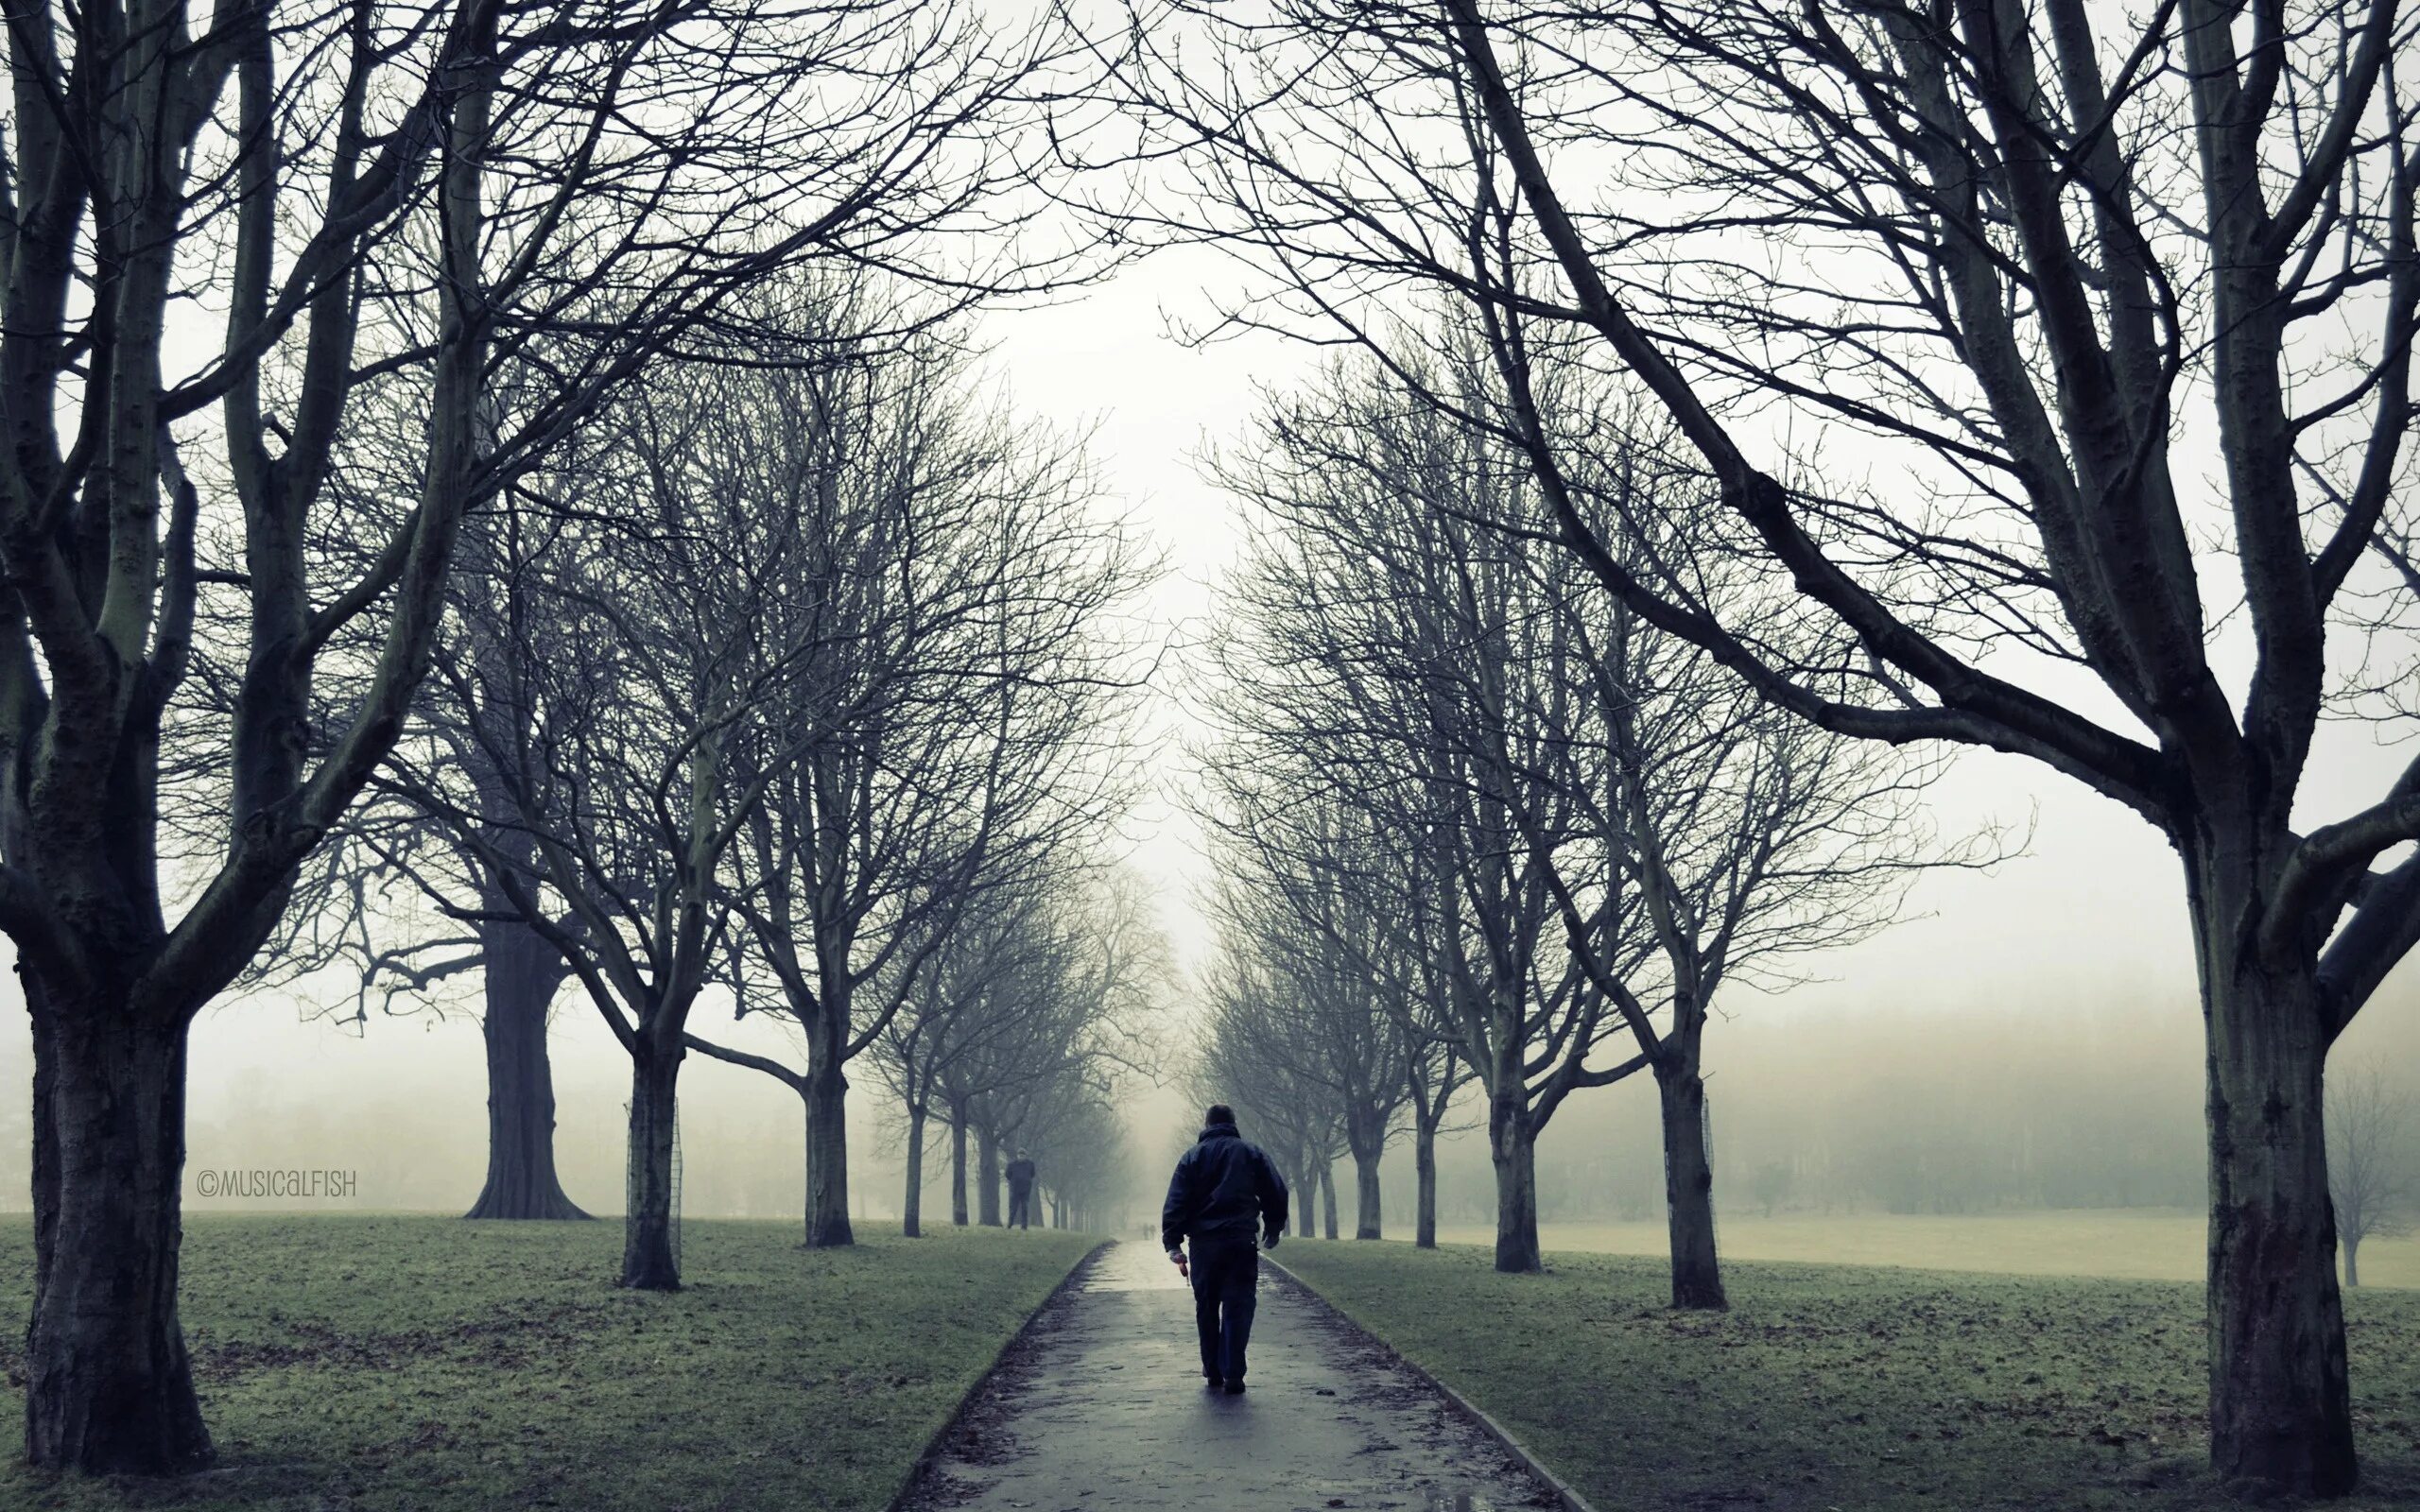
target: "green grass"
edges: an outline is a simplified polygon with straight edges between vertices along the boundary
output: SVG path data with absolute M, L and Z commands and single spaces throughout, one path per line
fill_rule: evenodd
M 2206 1229 L 2203 1212 L 2172 1209 L 2023 1211 L 1968 1215 L 1909 1215 L 1870 1212 L 1836 1215 L 1781 1214 L 1772 1218 L 1724 1212 L 1720 1231 L 1725 1254 L 1737 1259 L 1970 1270 L 2009 1274 L 2093 1276 L 2118 1279 L 2198 1281 L 2204 1274 Z M 1650 1222 L 1544 1224 L 1542 1239 L 1548 1249 L 1649 1256 L 1665 1254 L 1668 1235 L 1661 1217 Z M 2364 1285 L 2420 1288 L 2420 1236 L 2370 1239 L 2360 1252 Z M 1446 1242 L 1492 1243 L 1492 1229 L 1448 1226 L 1439 1236 Z
M 219 1467 L 181 1484 L 59 1480 L 22 1468 L 22 1339 L 31 1283 L 31 1228 L 22 1216 L 0 1222 L 0 1507 L 73 1511 L 171 1504 L 199 1512 L 441 1512 L 519 1507 L 681 1512 L 766 1507 L 880 1508 L 892 1497 L 918 1453 L 1015 1330 L 1094 1242 L 1078 1234 L 947 1230 L 916 1242 L 868 1225 L 855 1250 L 804 1252 L 792 1224 L 692 1221 L 683 1227 L 684 1292 L 643 1295 L 614 1288 L 622 1224 L 474 1224 L 441 1217 L 190 1217 L 186 1224 L 182 1313 Z
M 1276 1256 L 1358 1322 L 1483 1407 L 1605 1512 L 1667 1512 L 1737 1504 L 1781 1512 L 1907 1512 L 1976 1508 L 2139 1509 L 2178 1512 L 2221 1501 L 2204 1467 L 2204 1353 L 2200 1289 L 2173 1283 L 1979 1275 L 1874 1267 L 1733 1263 L 1725 1270 L 1734 1310 L 1725 1314 L 1680 1314 L 1668 1310 L 1668 1273 L 1658 1260 L 1556 1252 L 1545 1276 L 1498 1276 L 1485 1248 L 1292 1242 Z M 2369 1486 L 2345 1510 L 2420 1506 L 2420 1292 L 2357 1293 L 2347 1304 L 2355 1403 Z

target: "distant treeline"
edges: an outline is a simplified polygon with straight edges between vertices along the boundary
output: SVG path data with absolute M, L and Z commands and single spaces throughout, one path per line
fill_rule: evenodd
M 1728 1216 L 1858 1211 L 1940 1215 L 2030 1208 L 2198 1207 L 2205 1197 L 2199 1031 L 2190 1004 L 2101 1003 L 2054 995 L 2026 1006 L 1747 1014 L 1730 1032 L 1708 1082 L 1718 1208 Z M 1619 1087 L 1579 1100 L 1538 1143 L 1539 1217 L 1547 1222 L 1658 1220 L 1664 1211 L 1657 1111 L 1651 1089 Z M 1471 1108 L 1440 1145 L 1440 1218 L 1451 1225 L 1490 1224 L 1495 1212 L 1485 1142 Z M 2407 1011 L 2366 1025 L 2353 1055 L 2378 1054 L 2387 1064 L 2420 1065 L 2420 1023 Z

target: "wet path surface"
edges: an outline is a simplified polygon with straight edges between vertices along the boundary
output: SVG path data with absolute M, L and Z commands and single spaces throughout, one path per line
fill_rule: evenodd
M 1326 1508 L 1395 1508 L 1417 1512 L 1493 1512 L 1556 1506 L 1553 1495 L 1479 1429 L 1362 1333 L 1265 1266 L 1251 1351 L 1251 1390 L 1235 1398 L 1202 1388 L 1188 1291 L 1156 1246 L 1130 1240 L 1112 1246 L 1047 1309 L 982 1389 L 909 1508 L 1034 1509 L 1038 1512 L 1184 1508 L 1218 1512 L 1311 1512 Z

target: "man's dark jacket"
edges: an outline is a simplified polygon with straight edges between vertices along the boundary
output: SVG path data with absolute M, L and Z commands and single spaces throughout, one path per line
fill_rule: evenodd
M 1263 1151 L 1241 1138 L 1234 1123 L 1219 1123 L 1204 1126 L 1196 1143 L 1178 1160 L 1163 1211 L 1163 1246 L 1172 1250 L 1189 1236 L 1197 1243 L 1251 1242 L 1258 1231 L 1272 1241 L 1283 1232 L 1288 1216 L 1287 1185 Z

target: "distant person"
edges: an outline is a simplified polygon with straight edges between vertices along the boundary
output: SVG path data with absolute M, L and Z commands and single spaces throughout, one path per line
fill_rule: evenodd
M 1037 1167 L 1021 1147 L 1015 1153 L 1006 1171 L 1010 1193 L 1010 1211 L 1008 1226 L 1029 1229 Z
M 1237 1395 L 1245 1391 L 1246 1351 L 1255 1307 L 1259 1247 L 1276 1247 L 1288 1221 L 1287 1185 L 1263 1151 L 1241 1138 L 1231 1108 L 1212 1105 L 1196 1143 L 1177 1160 L 1162 1216 L 1162 1242 L 1172 1263 L 1186 1265 L 1185 1244 L 1190 1242 L 1190 1274 L 1206 1386 Z

